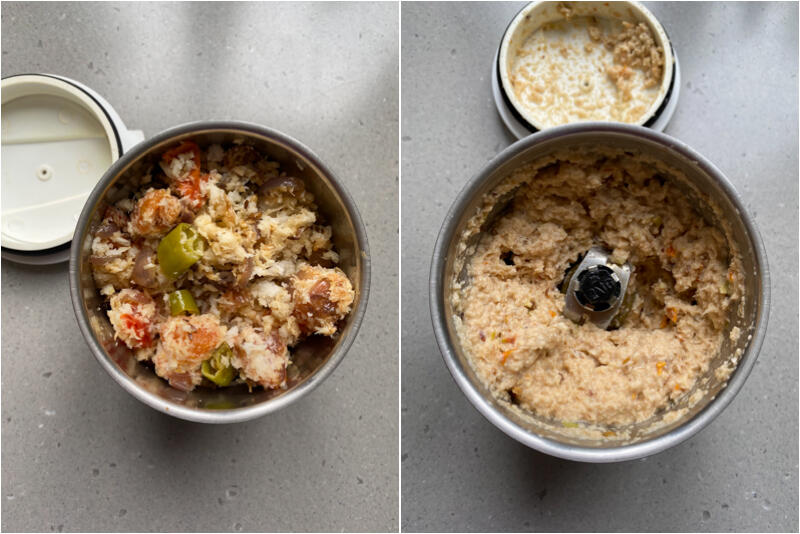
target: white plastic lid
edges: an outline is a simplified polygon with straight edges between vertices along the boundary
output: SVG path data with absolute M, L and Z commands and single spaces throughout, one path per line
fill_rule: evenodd
M 5 248 L 21 251 L 41 251 L 62 245 L 71 240 L 78 219 L 89 193 L 114 160 L 119 159 L 121 147 L 119 136 L 105 111 L 92 96 L 77 86 L 57 78 L 43 75 L 20 75 L 2 80 L 2 121 L 1 206 L 0 241 Z

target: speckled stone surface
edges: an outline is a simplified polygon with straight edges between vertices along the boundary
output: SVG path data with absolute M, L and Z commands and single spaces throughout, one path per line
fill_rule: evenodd
M 336 371 L 313 393 L 279 413 L 241 425 L 207 426 L 175 420 L 139 403 L 113 382 L 95 361 L 79 332 L 69 300 L 66 264 L 37 269 L 2 262 L 2 530 L 12 531 L 396 531 L 398 527 L 398 342 L 397 237 L 398 215 L 398 6 L 394 4 L 34 3 L 2 3 L 2 74 L 53 72 L 84 82 L 106 98 L 131 128 L 143 129 L 148 136 L 185 121 L 205 119 L 243 119 L 274 127 L 308 144 L 341 178 L 356 201 L 367 226 L 373 269 L 368 311 L 355 344 Z
M 798 6 L 792 3 L 647 3 L 667 29 L 681 62 L 683 81 L 678 108 L 666 132 L 682 140 L 710 159 L 730 178 L 756 220 L 765 241 L 772 277 L 772 305 L 766 341 L 750 378 L 733 403 L 704 431 L 677 447 L 647 459 L 613 465 L 591 465 L 560 460 L 532 451 L 501 433 L 469 404 L 444 367 L 430 324 L 427 288 L 431 252 L 445 213 L 465 182 L 499 151 L 514 141 L 496 113 L 490 87 L 491 62 L 506 25 L 524 3 L 407 3 L 402 6 L 402 318 L 402 529 L 413 531 L 798 531 L 798 265 L 798 124 L 797 120 Z

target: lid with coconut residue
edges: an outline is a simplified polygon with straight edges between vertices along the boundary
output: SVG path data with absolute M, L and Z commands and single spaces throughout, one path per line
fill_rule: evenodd
M 680 87 L 680 70 L 677 57 L 664 28 L 651 12 L 638 2 L 572 2 L 534 1 L 523 8 L 507 27 L 494 58 L 491 83 L 493 97 L 500 117 L 511 132 L 520 139 L 552 126 L 584 121 L 606 121 L 638 124 L 662 132 L 676 110 Z

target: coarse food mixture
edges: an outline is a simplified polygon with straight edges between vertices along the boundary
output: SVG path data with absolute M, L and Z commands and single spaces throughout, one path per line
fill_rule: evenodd
M 292 346 L 309 335 L 334 336 L 342 319 L 349 313 L 354 297 L 351 281 L 336 265 L 340 259 L 331 242 L 332 228 L 320 223 L 314 198 L 301 180 L 281 172 L 278 163 L 263 156 L 255 147 L 246 144 L 210 145 L 205 151 L 189 140 L 166 151 L 159 162 L 134 182 L 132 194 L 107 209 L 100 225 L 93 232 L 91 263 L 96 286 L 109 303 L 108 315 L 117 338 L 135 352 L 137 360 L 152 363 L 156 374 L 178 389 L 188 391 L 198 386 L 221 387 L 239 384 L 273 389 L 285 387 Z
M 477 375 L 496 396 L 527 411 L 574 427 L 579 422 L 594 425 L 623 425 L 643 421 L 665 409 L 688 392 L 718 354 L 726 334 L 734 341 L 741 335 L 737 327 L 730 328 L 728 317 L 743 299 L 741 258 L 724 232 L 706 223 L 675 183 L 646 158 L 612 151 L 582 152 L 547 158 L 516 171 L 507 181 L 521 184 L 510 204 L 475 245 L 475 253 L 466 259 L 467 282 L 456 282 L 452 299 L 459 339 Z M 562 315 L 565 299 L 559 288 L 567 269 L 593 245 L 603 245 L 616 263 L 628 262 L 634 267 L 627 294 L 633 297 L 618 329 L 602 330 L 589 321 L 578 325 Z M 727 379 L 737 363 L 729 361 L 714 371 L 721 380 Z
M 572 8 L 562 5 L 562 14 L 566 15 L 565 19 L 547 23 L 532 33 L 516 51 L 511 61 L 509 77 L 516 98 L 540 126 L 546 127 L 586 120 L 607 120 L 630 123 L 635 123 L 642 119 L 659 95 L 664 69 L 664 53 L 654 39 L 650 28 L 643 22 L 637 23 L 606 17 L 572 16 Z

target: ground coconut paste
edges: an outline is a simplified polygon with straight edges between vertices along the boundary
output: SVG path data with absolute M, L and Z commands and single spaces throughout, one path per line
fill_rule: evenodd
M 452 301 L 457 332 L 466 355 L 479 378 L 497 397 L 535 415 L 561 422 L 566 428 L 580 424 L 619 426 L 644 421 L 672 406 L 690 391 L 720 351 L 725 335 L 735 341 L 740 335 L 739 328 L 729 326 L 730 311 L 741 310 L 743 294 L 741 257 L 726 232 L 709 224 L 695 209 L 662 164 L 644 156 L 609 150 L 553 155 L 519 169 L 490 194 L 484 207 L 470 222 L 458 247 L 466 262 L 464 282 L 455 280 Z M 589 321 L 579 324 L 562 315 L 566 297 L 560 288 L 566 272 L 590 247 L 599 245 L 608 250 L 614 263 L 628 263 L 633 270 L 626 293 L 628 303 L 612 328 L 602 330 Z M 481 228 L 493 206 L 503 195 L 514 194 L 509 205 L 488 228 Z M 726 380 L 736 366 L 736 356 L 715 370 L 717 379 Z M 478 244 L 467 246 L 468 237 L 482 231 Z

